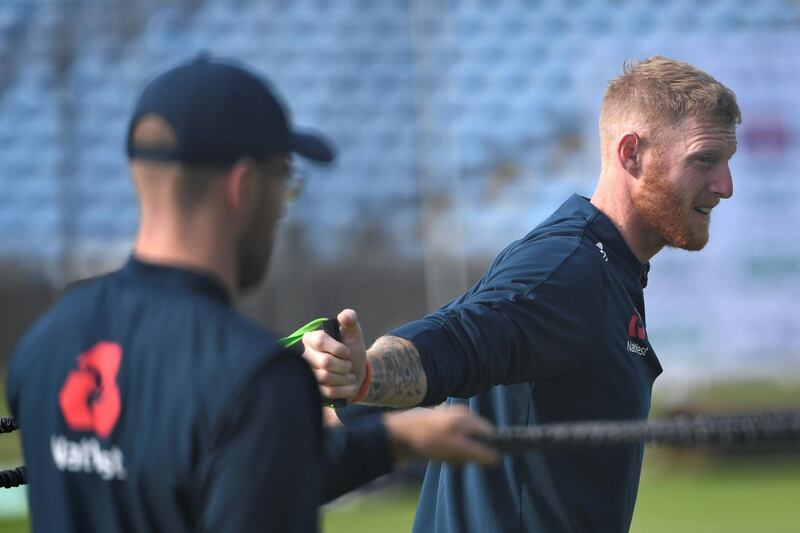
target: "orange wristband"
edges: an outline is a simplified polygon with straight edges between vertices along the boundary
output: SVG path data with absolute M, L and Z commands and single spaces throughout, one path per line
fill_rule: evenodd
M 365 363 L 365 377 L 362 385 L 352 403 L 355 403 L 361 400 L 365 396 L 371 382 L 371 366 L 368 360 Z

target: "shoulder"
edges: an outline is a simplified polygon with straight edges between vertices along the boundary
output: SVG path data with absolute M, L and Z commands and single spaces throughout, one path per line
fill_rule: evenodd
M 586 222 L 579 219 L 569 218 L 540 226 L 521 239 L 508 246 L 500 255 L 491 268 L 487 277 L 489 284 L 494 280 L 506 280 L 524 285 L 526 294 L 530 295 L 548 287 L 562 292 L 589 293 L 599 293 L 605 290 L 607 266 L 602 252 L 591 240 L 586 231 Z
M 207 374 L 208 386 L 216 389 L 214 394 L 202 396 L 202 401 L 211 427 L 225 432 L 223 428 L 229 428 L 237 420 L 257 418 L 260 424 L 270 425 L 272 417 L 298 417 L 302 419 L 311 419 L 321 426 L 321 402 L 314 377 L 305 361 L 291 350 L 272 344 L 255 357 L 230 361 L 237 368 L 228 373 L 221 369 L 218 373 Z
M 194 372 L 203 389 L 215 391 L 206 398 L 214 397 L 213 404 L 206 405 L 209 411 L 217 411 L 222 405 L 235 406 L 254 394 L 264 398 L 272 398 L 276 401 L 291 401 L 292 391 L 296 394 L 316 393 L 315 381 L 311 372 L 298 350 L 281 346 L 277 335 L 231 308 L 219 308 L 212 311 L 217 316 L 208 316 L 217 331 L 207 340 L 206 347 L 215 345 L 216 349 L 206 349 Z M 222 410 L 219 415 L 226 416 Z
M 236 358 L 241 364 L 251 360 L 253 365 L 260 365 L 267 359 L 282 355 L 296 353 L 292 350 L 285 349 L 278 343 L 279 339 L 277 334 L 269 330 L 230 307 L 217 306 L 208 310 L 209 318 L 219 326 L 219 341 L 223 344 L 225 357 Z
M 47 348 L 75 334 L 76 324 L 80 319 L 82 306 L 88 309 L 93 307 L 91 294 L 100 288 L 111 275 L 101 277 L 88 279 L 68 285 L 60 293 L 53 304 L 41 315 L 34 322 L 25 332 L 14 348 L 8 375 L 9 384 L 13 383 L 17 375 L 24 371 L 36 356 L 47 356 L 49 351 L 41 348 Z

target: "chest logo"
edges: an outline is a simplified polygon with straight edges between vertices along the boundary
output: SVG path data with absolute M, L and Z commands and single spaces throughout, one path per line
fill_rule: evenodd
M 597 241 L 596 246 L 599 250 L 600 251 L 605 262 L 608 262 L 608 258 L 607 253 L 604 248 L 604 246 L 602 242 L 598 242 Z
M 628 323 L 627 333 L 629 338 L 627 342 L 627 350 L 630 352 L 640 356 L 645 357 L 650 348 L 647 346 L 643 346 L 639 343 L 642 341 L 646 341 L 647 335 L 644 323 L 638 313 L 634 312 Z
M 77 357 L 77 368 L 69 372 L 65 381 L 59 392 L 59 405 L 68 427 L 74 431 L 90 431 L 102 438 L 106 438 L 112 433 L 121 412 L 121 396 L 117 381 L 117 375 L 121 364 L 122 350 L 121 345 L 108 341 L 100 341 Z

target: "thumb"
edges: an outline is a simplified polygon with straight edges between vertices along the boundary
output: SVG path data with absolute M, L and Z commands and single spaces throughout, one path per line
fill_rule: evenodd
M 350 342 L 363 343 L 363 334 L 358 319 L 357 313 L 351 309 L 345 309 L 338 314 L 337 319 L 339 323 L 341 336 L 344 344 L 350 346 Z
M 359 384 L 364 377 L 364 368 L 366 356 L 363 334 L 356 312 L 351 309 L 346 309 L 338 314 L 337 319 L 339 323 L 342 342 L 350 351 L 351 355 L 350 360 L 353 366 Z

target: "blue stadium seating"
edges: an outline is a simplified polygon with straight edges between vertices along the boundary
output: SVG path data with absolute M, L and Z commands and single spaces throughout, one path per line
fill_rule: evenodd
M 323 129 L 339 145 L 340 160 L 332 169 L 310 169 L 321 176 L 290 211 L 290 223 L 310 228 L 329 227 L 324 236 L 312 229 L 301 233 L 324 259 L 334 261 L 344 252 L 341 242 L 330 243 L 330 234 L 361 224 L 378 224 L 398 253 L 411 257 L 419 255 L 419 169 L 438 172 L 431 187 L 445 195 L 455 187 L 464 189 L 453 195 L 454 213 L 467 208 L 475 231 L 470 245 L 476 253 L 492 254 L 507 235 L 518 235 L 534 215 L 513 201 L 534 193 L 554 200 L 592 177 L 596 163 L 585 155 L 594 147 L 594 118 L 603 86 L 598 81 L 614 74 L 625 57 L 660 52 L 680 57 L 692 51 L 686 37 L 717 38 L 732 49 L 758 31 L 785 32 L 788 46 L 797 46 L 800 9 L 794 0 L 712 0 L 704 3 L 693 0 L 523 0 L 504 2 L 473 0 L 436 4 L 358 0 L 277 0 L 266 4 L 250 1 L 143 2 L 139 9 L 121 0 L 100 3 L 89 0 L 6 0 L 0 4 L 0 226 L 3 232 L 0 258 L 11 255 L 41 259 L 42 267 L 54 271 L 67 247 L 72 255 L 86 254 L 85 265 L 103 266 L 120 258 L 101 257 L 101 249 L 126 253 L 138 216 L 122 150 L 128 113 L 139 89 L 150 75 L 203 49 L 245 61 L 268 75 L 292 106 L 295 122 Z M 493 173 L 504 165 L 514 166 L 524 177 L 497 184 Z M 563 143 L 578 139 L 581 146 L 572 163 L 564 163 Z M 477 208 L 495 184 L 503 201 Z M 791 80 L 791 64 L 776 79 Z M 739 79 L 762 91 L 759 79 Z

